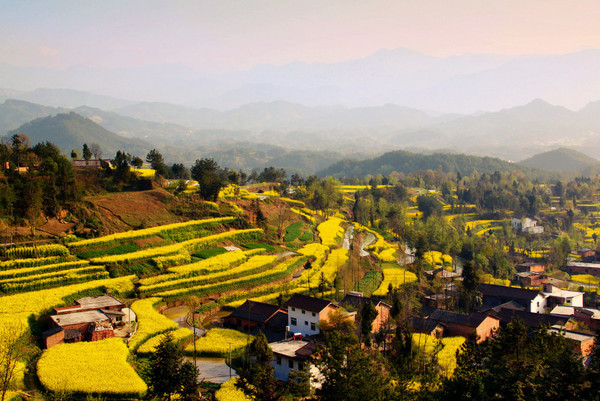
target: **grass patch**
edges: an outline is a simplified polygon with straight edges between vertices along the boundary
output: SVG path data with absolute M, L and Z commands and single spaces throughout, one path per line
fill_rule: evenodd
M 312 241 L 313 239 L 313 233 L 310 231 L 303 231 L 299 238 L 300 241 L 305 242 Z
M 366 296 L 370 296 L 380 285 L 383 279 L 383 275 L 381 272 L 374 270 L 369 270 L 365 275 L 359 284 L 358 291 L 363 293 Z
M 225 248 L 221 247 L 216 247 L 218 248 L 213 248 L 202 250 L 193 254 L 192 256 L 201 259 L 206 259 L 228 252 Z
M 295 222 L 287 227 L 286 229 L 286 233 L 284 237 L 284 242 L 289 242 L 293 241 L 298 238 L 302 233 L 303 222 Z
M 99 249 L 76 253 L 76 257 L 77 256 L 82 259 L 87 259 L 109 255 L 118 255 L 138 251 L 139 247 L 133 243 L 126 243 L 109 248 L 105 249 Z

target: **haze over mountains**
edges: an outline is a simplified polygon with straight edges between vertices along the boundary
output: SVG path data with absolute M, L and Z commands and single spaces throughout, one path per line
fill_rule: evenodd
M 593 49 L 562 55 L 531 55 L 513 56 L 478 54 L 442 58 L 427 55 L 411 50 L 400 48 L 392 50 L 381 50 L 367 57 L 334 63 L 292 63 L 279 66 L 260 65 L 245 71 L 206 75 L 182 64 L 169 64 L 131 68 L 103 68 L 79 66 L 62 70 L 34 67 L 23 68 L 0 63 L 0 88 L 24 91 L 31 91 L 38 88 L 69 88 L 132 101 L 156 101 L 221 110 L 236 108 L 248 103 L 277 101 L 281 100 L 310 106 L 339 105 L 350 107 L 377 106 L 388 103 L 443 113 L 470 113 L 480 110 L 496 110 L 526 103 L 535 98 L 577 109 L 598 98 L 600 82 L 595 75 L 600 68 L 600 50 Z M 84 103 L 49 103 L 25 96 L 20 99 L 56 106 L 75 107 Z M 86 105 L 107 109 L 124 106 L 115 100 L 110 108 L 106 103 Z
M 106 145 L 107 156 L 118 143 L 131 153 L 155 147 L 163 152 L 167 161 L 191 164 L 198 157 L 214 157 L 220 164 L 235 168 L 250 169 L 272 164 L 303 173 L 313 173 L 345 158 L 364 159 L 392 150 L 402 150 L 422 153 L 443 152 L 489 156 L 516 161 L 561 147 L 582 151 L 593 158 L 600 154 L 600 81 L 595 78 L 600 66 L 600 49 L 556 56 L 520 56 L 474 55 L 439 58 L 404 49 L 380 51 L 366 58 L 336 63 L 293 63 L 281 66 L 258 66 L 246 71 L 207 76 L 182 65 L 149 66 L 129 69 L 71 68 L 63 71 L 0 65 L 0 100 L 6 100 L 0 107 L 0 134 L 32 127 L 22 125 L 38 118 L 73 112 L 102 127 L 105 131 L 90 128 L 97 137 L 71 132 L 73 142 L 61 142 L 64 151 L 69 152 L 79 138 Z M 81 131 L 85 125 L 79 121 L 68 125 Z M 43 120 L 36 123 L 37 130 L 42 126 L 55 120 Z M 79 118 L 72 115 L 60 121 Z

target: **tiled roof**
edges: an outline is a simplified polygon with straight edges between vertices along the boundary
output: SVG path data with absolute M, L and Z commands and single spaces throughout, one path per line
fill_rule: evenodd
M 472 313 L 469 315 L 463 314 L 442 310 L 435 310 L 428 318 L 428 319 L 437 321 L 443 323 L 449 323 L 456 324 L 464 326 L 473 327 L 478 327 L 488 315 L 482 313 L 476 312 Z
M 478 290 L 485 296 L 504 298 L 526 300 L 530 301 L 536 298 L 536 297 L 540 292 L 536 290 L 531 290 L 519 288 L 488 284 L 479 284 Z
M 371 302 L 376 308 L 380 303 L 388 307 L 392 307 L 391 306 L 377 299 L 369 297 L 359 296 L 351 294 L 348 294 L 341 300 L 340 305 L 348 304 L 353 307 L 357 310 L 361 310 L 364 305 L 368 302 Z
M 329 305 L 332 303 L 330 301 L 311 297 L 300 294 L 294 294 L 287 302 L 284 306 L 290 307 L 294 307 L 312 312 L 319 313 Z
M 248 300 L 245 303 L 232 312 L 230 316 L 240 318 L 247 319 L 252 321 L 264 323 L 279 310 L 279 306 L 275 305 L 259 302 Z

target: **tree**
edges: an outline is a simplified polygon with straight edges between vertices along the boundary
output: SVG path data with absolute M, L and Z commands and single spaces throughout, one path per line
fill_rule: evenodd
M 198 372 L 196 366 L 190 362 L 183 363 L 183 351 L 180 345 L 174 342 L 172 333 L 168 332 L 162 339 L 157 347 L 155 352 L 149 357 L 150 367 L 148 374 L 152 393 L 160 399 L 164 399 L 171 400 L 172 395 L 177 394 L 185 399 L 190 400 L 196 399 L 197 393 L 197 380 Z
M 202 199 L 212 201 L 216 201 L 219 193 L 224 184 L 219 174 L 219 166 L 213 159 L 206 158 L 197 160 L 191 169 L 191 177 L 199 183 L 199 194 Z
M 137 156 L 132 159 L 131 163 L 133 167 L 138 169 L 142 167 L 144 162 L 143 161 L 139 156 Z
M 239 378 L 236 382 L 236 386 L 242 390 L 247 395 L 253 399 L 268 401 L 275 401 L 280 399 L 283 395 L 283 389 L 273 375 L 273 366 L 270 364 L 273 358 L 273 354 L 268 344 L 268 342 L 264 334 L 260 332 L 251 343 L 248 348 L 248 355 L 251 362 L 248 367 L 243 368 L 239 372 Z
M 21 324 L 13 325 L 7 324 L 0 329 L 0 401 L 4 401 L 8 391 L 16 389 L 19 370 L 25 369 L 26 365 L 35 353 L 35 349 L 31 344 L 32 340 L 30 336 L 24 333 L 29 332 Z
M 82 153 L 83 157 L 87 164 L 88 161 L 91 160 L 92 154 L 92 152 L 86 143 L 84 143 L 83 146 L 83 151 Z
M 443 209 L 443 205 L 433 196 L 427 195 L 419 195 L 417 198 L 417 202 L 418 210 L 423 213 L 422 217 L 425 222 L 430 216 L 435 215 L 441 215 Z
M 371 338 L 372 324 L 378 314 L 377 310 L 372 302 L 365 302 L 361 310 L 361 334 L 365 345 L 371 346 Z
M 156 174 L 165 177 L 167 174 L 167 168 L 161 153 L 155 149 L 153 149 L 146 155 L 146 162 L 150 163 L 151 168 L 155 170 Z
M 103 153 L 99 144 L 97 143 L 92 143 L 90 146 L 90 150 L 96 160 L 100 160 L 102 158 L 103 154 Z

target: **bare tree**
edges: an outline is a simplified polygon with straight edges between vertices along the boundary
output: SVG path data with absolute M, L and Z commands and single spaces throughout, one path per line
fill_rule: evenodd
M 103 153 L 99 144 L 95 143 L 91 143 L 90 148 L 90 149 L 96 160 L 100 160 L 102 158 L 103 154 Z
M 32 344 L 28 329 L 21 324 L 3 324 L 0 331 L 0 400 L 4 401 L 8 390 L 15 390 L 18 386 L 19 371 L 24 368 L 35 353 L 35 348 Z

